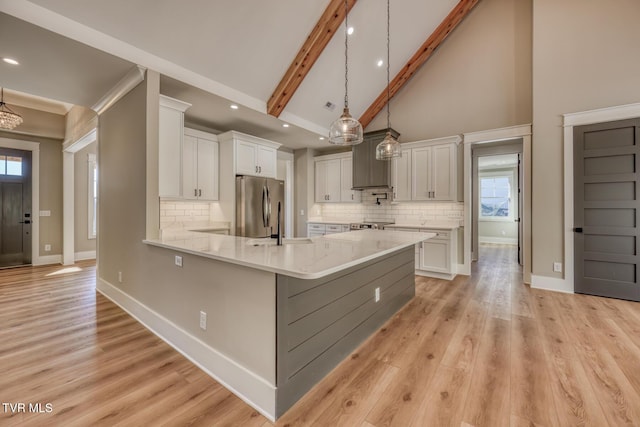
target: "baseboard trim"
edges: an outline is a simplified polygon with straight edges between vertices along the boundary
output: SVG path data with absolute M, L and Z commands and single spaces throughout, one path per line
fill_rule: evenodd
M 92 259 L 96 259 L 96 252 L 94 249 L 93 251 L 89 251 L 75 252 L 74 257 L 75 261 L 88 260 Z
M 276 387 L 260 377 L 235 362 L 151 309 L 130 296 L 104 279 L 98 278 L 96 290 L 120 307 L 149 330 L 168 344 L 249 405 L 255 409 L 271 421 L 275 421 L 275 411 Z
M 564 279 L 555 278 L 543 276 L 531 275 L 531 288 L 560 292 L 565 293 L 574 293 L 574 289 L 573 284 L 568 281 Z
M 40 256 L 34 260 L 33 259 L 32 265 L 37 266 L 45 265 L 58 264 L 62 264 L 62 255 L 50 255 L 46 256 Z

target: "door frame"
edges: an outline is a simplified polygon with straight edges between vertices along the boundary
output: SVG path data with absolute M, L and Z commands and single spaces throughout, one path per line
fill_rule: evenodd
M 563 292 L 574 293 L 575 287 L 574 263 L 575 259 L 573 240 L 574 236 L 574 186 L 573 181 L 574 177 L 573 150 L 574 127 L 579 126 L 635 118 L 640 118 L 640 103 L 630 104 L 572 113 L 563 114 L 564 174 L 564 261 L 565 271 L 563 279 L 557 279 L 545 283 L 545 288 Z
M 30 151 L 32 155 L 31 164 L 31 198 L 32 228 L 31 232 L 32 236 L 32 255 L 31 257 L 32 265 L 40 265 L 49 263 L 46 257 L 40 257 L 39 249 L 40 249 L 39 229 L 40 225 L 39 216 L 39 167 L 40 161 L 39 152 L 40 144 L 36 142 L 19 140 L 0 137 L 0 146 L 4 148 L 18 149 L 25 151 Z
M 471 255 L 472 205 L 472 146 L 485 143 L 517 139 L 522 139 L 522 163 L 524 180 L 521 184 L 524 209 L 520 214 L 524 232 L 522 237 L 523 259 L 523 282 L 530 285 L 532 272 L 531 263 L 532 258 L 531 253 L 531 166 L 532 151 L 531 144 L 532 137 L 531 124 L 515 126 L 463 134 L 464 154 L 464 179 L 464 262 L 462 274 L 471 275 Z

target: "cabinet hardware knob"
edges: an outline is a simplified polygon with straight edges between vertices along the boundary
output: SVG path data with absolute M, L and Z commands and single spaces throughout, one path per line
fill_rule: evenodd
M 198 197 L 197 196 L 197 189 L 194 189 L 194 196 Z
M 202 191 L 200 188 L 198 192 L 199 194 L 198 195 L 199 197 L 202 196 Z

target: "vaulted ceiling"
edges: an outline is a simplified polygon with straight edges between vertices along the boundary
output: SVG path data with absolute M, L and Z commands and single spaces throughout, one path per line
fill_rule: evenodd
M 277 119 L 266 114 L 268 101 L 305 41 L 329 4 L 330 0 L 301 1 L 295 0 L 260 1 L 194 0 L 180 2 L 169 0 L 0 0 L 0 56 L 16 57 L 21 63 L 19 70 L 0 63 L 0 86 L 69 103 L 91 106 L 135 64 L 163 73 L 162 92 L 188 101 L 199 100 L 186 115 L 201 126 L 223 131 L 231 128 L 280 141 L 292 148 L 327 145 L 318 139 L 327 133 L 330 124 L 340 114 L 344 95 L 344 31 L 341 25 L 322 51 Z M 377 66 L 377 61 L 386 59 L 386 0 L 361 0 L 356 1 L 347 18 L 355 31 L 349 38 L 349 102 L 353 116 L 360 117 L 386 87 L 386 65 Z M 459 0 L 392 0 L 391 5 L 391 76 L 395 76 L 457 4 Z M 230 103 L 238 104 L 241 108 L 235 112 L 228 108 Z M 332 111 L 324 106 L 328 101 L 337 107 Z M 292 124 L 288 130 L 281 127 L 283 121 Z

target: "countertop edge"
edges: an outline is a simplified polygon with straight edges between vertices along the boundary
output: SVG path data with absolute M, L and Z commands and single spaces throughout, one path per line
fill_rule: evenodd
M 358 259 L 350 262 L 318 272 L 312 273 L 308 273 L 290 270 L 286 270 L 261 264 L 257 264 L 240 260 L 234 258 L 221 256 L 206 252 L 189 249 L 154 240 L 145 239 L 141 241 L 148 245 L 190 254 L 215 260 L 264 271 L 288 276 L 306 280 L 311 280 L 321 278 L 372 260 L 390 253 L 413 246 L 420 242 L 406 243 L 400 243 L 393 247 Z M 428 238 L 434 237 L 434 234 Z

